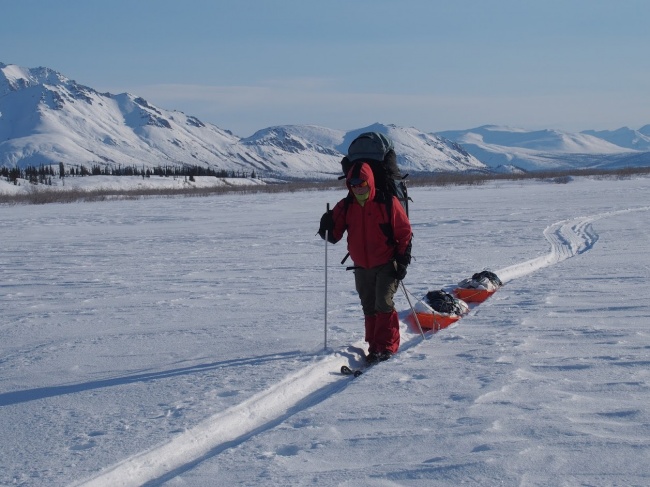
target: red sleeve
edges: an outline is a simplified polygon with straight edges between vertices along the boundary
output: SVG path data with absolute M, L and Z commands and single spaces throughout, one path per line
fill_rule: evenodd
M 402 205 L 396 197 L 393 197 L 392 212 L 392 224 L 394 237 L 397 244 L 397 251 L 400 255 L 405 253 L 412 237 L 412 231 L 410 222 Z
M 334 229 L 333 230 L 333 239 L 337 242 L 342 238 L 347 228 L 346 217 L 346 208 L 345 199 L 341 199 L 335 206 L 333 210 Z

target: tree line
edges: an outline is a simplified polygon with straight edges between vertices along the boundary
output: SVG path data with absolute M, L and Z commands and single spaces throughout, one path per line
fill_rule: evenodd
M 140 176 L 144 179 L 152 176 L 171 177 L 186 177 L 193 181 L 195 176 L 205 176 L 223 178 L 258 178 L 254 170 L 250 173 L 244 170 L 234 170 L 218 169 L 187 165 L 177 166 L 158 166 L 153 168 L 139 167 L 132 165 L 103 165 L 95 164 L 89 169 L 83 165 L 65 165 L 61 161 L 58 166 L 48 165 L 41 165 L 37 167 L 30 165 L 23 168 L 16 167 L 10 168 L 4 167 L 0 168 L 0 177 L 17 185 L 17 179 L 24 179 L 34 184 L 40 184 L 51 185 L 53 178 L 96 176 L 108 175 L 113 176 Z

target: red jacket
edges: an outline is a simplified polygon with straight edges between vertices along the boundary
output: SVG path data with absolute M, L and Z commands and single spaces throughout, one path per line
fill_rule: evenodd
M 334 241 L 339 241 L 347 229 L 348 251 L 355 265 L 364 268 L 370 268 L 385 264 L 394 259 L 396 255 L 405 253 L 412 237 L 411 226 L 405 211 L 398 199 L 393 196 L 391 216 L 387 214 L 388 210 L 386 202 L 375 200 L 376 193 L 374 177 L 370 166 L 364 163 L 361 168 L 360 177 L 368 182 L 370 193 L 369 198 L 362 207 L 351 192 L 347 203 L 345 198 L 338 202 L 333 210 L 334 229 L 332 235 Z M 392 228 L 394 242 L 390 242 L 387 234 L 382 229 L 382 225 L 386 228 Z

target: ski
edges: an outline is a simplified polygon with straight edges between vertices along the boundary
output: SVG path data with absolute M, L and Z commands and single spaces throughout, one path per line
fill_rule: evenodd
M 368 369 L 374 366 L 391 358 L 393 354 L 389 354 L 383 358 L 376 358 L 370 362 L 366 361 L 365 365 L 361 365 L 361 367 L 353 370 L 350 366 L 346 365 L 341 366 L 340 372 L 344 375 L 351 375 L 357 377 L 361 375 Z
M 355 377 L 355 378 L 363 374 L 363 370 L 359 369 L 352 369 L 346 365 L 343 365 L 340 370 L 341 374 L 346 375 L 351 375 Z

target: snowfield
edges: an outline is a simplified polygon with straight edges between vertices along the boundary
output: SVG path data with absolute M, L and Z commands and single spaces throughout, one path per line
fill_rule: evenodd
M 401 353 L 355 379 L 337 374 L 341 364 L 358 364 L 364 323 L 351 275 L 339 262 L 345 254 L 344 243 L 328 247 L 328 343 L 324 351 L 324 242 L 315 235 L 324 206 L 345 196 L 344 190 L 115 201 L 58 205 L 0 207 L 3 225 L 0 259 L 0 439 L 0 485 L 5 486 L 426 486 L 645 486 L 650 484 L 650 318 L 649 293 L 650 179 L 604 180 L 577 178 L 566 185 L 543 182 L 496 182 L 477 187 L 412 188 L 413 262 L 404 283 L 414 296 L 451 286 L 479 270 L 491 269 L 505 285 L 452 327 L 423 338 L 407 326 L 408 303 L 402 293 L 395 298 L 403 323 Z

